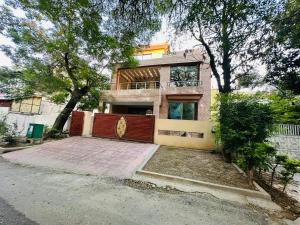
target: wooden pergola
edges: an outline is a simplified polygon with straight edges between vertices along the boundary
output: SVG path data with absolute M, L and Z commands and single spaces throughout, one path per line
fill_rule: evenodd
M 119 69 L 118 73 L 120 78 L 122 78 L 126 80 L 127 82 L 146 81 L 159 81 L 160 73 L 159 74 L 160 67 L 139 67 L 141 68 L 127 69 Z

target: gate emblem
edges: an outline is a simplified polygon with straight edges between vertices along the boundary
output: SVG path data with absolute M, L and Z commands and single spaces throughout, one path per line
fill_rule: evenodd
M 126 127 L 127 127 L 125 118 L 123 117 L 121 117 L 118 122 L 116 128 L 116 132 L 119 138 L 122 138 L 124 135 L 126 131 Z

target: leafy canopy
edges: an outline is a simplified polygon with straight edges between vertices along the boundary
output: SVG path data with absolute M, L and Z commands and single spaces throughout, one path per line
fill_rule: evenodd
M 299 41 L 300 33 L 300 0 L 287 0 L 283 11 L 279 13 L 275 18 L 274 16 L 272 27 L 273 31 L 273 35 L 270 37 L 269 46 L 264 54 L 265 54 L 264 59 L 267 65 L 268 72 L 265 80 L 271 84 L 274 85 L 282 91 L 288 90 L 293 92 L 294 94 L 299 95 L 300 93 L 300 39 Z
M 199 43 L 205 50 L 208 55 L 213 74 L 217 81 L 219 91 L 224 93 L 231 92 L 237 79 L 248 74 L 256 66 L 255 61 L 257 58 L 257 52 L 265 42 L 265 36 L 268 32 L 269 17 L 273 15 L 274 11 L 279 5 L 274 0 L 264 0 L 260 1 L 254 0 L 230 0 L 226 1 L 222 0 L 192 0 L 184 1 L 176 0 L 174 1 L 168 0 L 160 7 L 169 13 L 171 20 L 179 32 L 183 31 L 191 33 L 194 38 L 199 41 Z
M 15 92 L 9 91 L 11 95 L 21 94 L 26 95 L 30 92 L 39 92 L 48 94 L 57 102 L 63 102 L 74 95 L 79 99 L 95 88 L 102 89 L 106 84 L 107 78 L 105 74 L 115 63 L 120 62 L 131 64 L 135 63 L 133 57 L 134 47 L 143 42 L 148 41 L 153 31 L 159 29 L 159 21 L 157 15 L 144 13 L 143 18 L 141 15 L 145 7 L 140 3 L 132 4 L 132 0 L 123 1 L 113 0 L 37 0 L 8 0 L 0 9 L 0 33 L 13 41 L 13 45 L 4 44 L 0 47 L 13 61 L 17 70 L 21 72 L 21 85 L 16 86 Z M 26 14 L 22 17 L 16 17 L 11 8 L 21 8 Z

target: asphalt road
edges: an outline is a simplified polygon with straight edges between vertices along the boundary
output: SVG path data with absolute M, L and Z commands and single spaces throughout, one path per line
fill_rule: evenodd
M 16 210 L 4 200 L 5 199 L 0 198 L 0 224 L 7 225 L 34 225 L 38 224 L 34 222 L 27 218 L 21 213 Z
M 18 225 L 27 224 L 58 225 L 78 224 L 87 225 L 101 224 L 106 225 L 196 225 L 200 224 L 211 225 L 219 225 L 226 224 L 235 225 L 268 224 L 268 218 L 263 214 L 259 212 L 255 212 L 251 209 L 244 206 L 223 201 L 204 193 L 195 194 L 179 193 L 174 194 L 159 192 L 152 190 L 145 190 L 137 189 L 126 186 L 119 181 L 103 179 L 93 176 L 86 176 L 52 171 L 44 169 L 28 167 L 12 164 L 3 160 L 0 156 L 0 217 L 2 224 L 14 224 Z

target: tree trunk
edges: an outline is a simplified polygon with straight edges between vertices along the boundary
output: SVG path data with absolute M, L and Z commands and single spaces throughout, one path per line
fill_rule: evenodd
M 87 92 L 88 91 L 87 88 L 83 88 L 79 90 L 78 89 L 73 91 L 71 95 L 71 97 L 68 102 L 64 108 L 60 113 L 56 119 L 53 125 L 53 126 L 48 134 L 46 134 L 46 138 L 51 137 L 54 135 L 63 131 L 63 128 L 69 117 L 71 113 L 74 109 L 76 105 L 80 100 Z
M 249 185 L 252 186 L 253 186 L 253 178 L 254 176 L 253 163 L 251 159 L 250 161 L 248 161 L 247 169 L 248 181 Z
M 273 187 L 273 183 L 276 170 L 276 169 L 278 165 L 277 163 L 273 168 L 272 171 L 271 175 L 270 186 Z
M 232 163 L 232 157 L 231 152 L 228 152 L 223 148 L 222 152 L 224 159 L 225 162 L 228 163 Z

